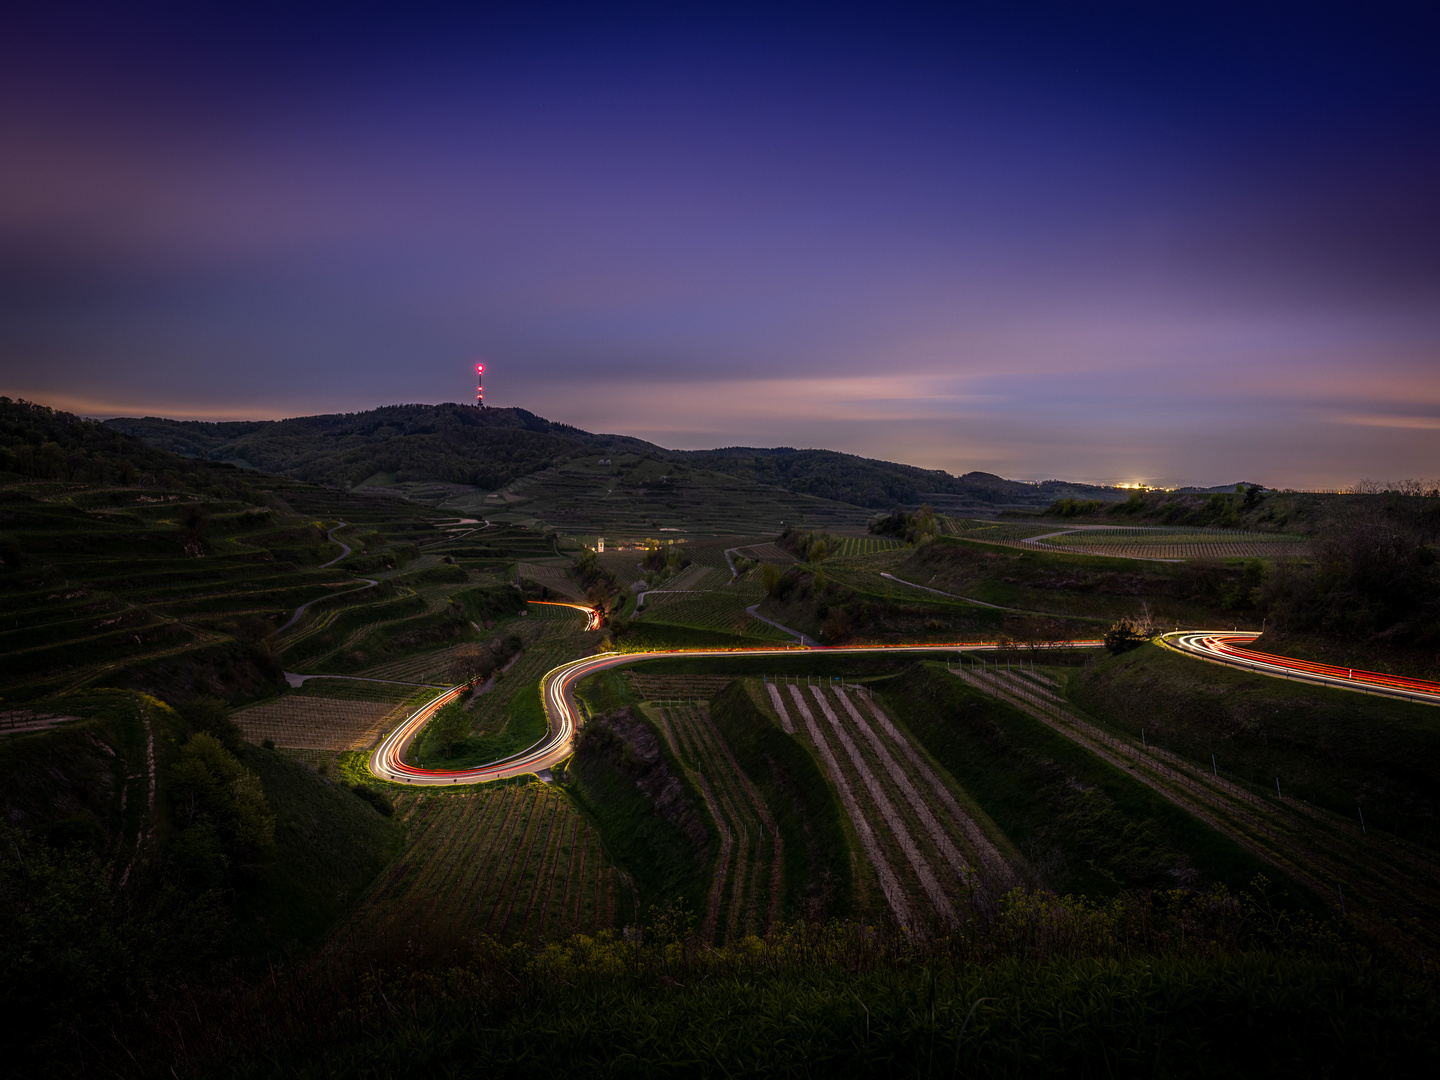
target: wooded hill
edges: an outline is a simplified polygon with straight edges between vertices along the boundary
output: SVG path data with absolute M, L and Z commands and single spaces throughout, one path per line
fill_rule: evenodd
M 544 419 L 520 408 L 478 410 L 465 404 L 389 406 L 364 412 L 267 421 L 219 423 L 146 418 L 116 418 L 107 425 L 174 453 L 240 464 L 309 481 L 349 487 L 383 472 L 400 481 L 438 481 L 494 489 L 532 472 L 578 456 L 631 453 L 733 475 L 796 492 L 874 509 L 924 503 L 953 512 L 1045 507 L 1057 499 L 1069 497 L 1109 501 L 1121 497 L 1117 489 L 1053 481 L 1033 485 L 974 471 L 960 476 L 826 450 L 734 447 L 702 451 L 672 451 L 629 436 L 593 433 Z

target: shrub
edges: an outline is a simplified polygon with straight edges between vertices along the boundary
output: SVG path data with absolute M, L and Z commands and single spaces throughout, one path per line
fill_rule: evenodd
M 1117 655 L 1145 644 L 1149 639 L 1139 626 L 1130 619 L 1121 619 L 1112 625 L 1103 637 L 1105 648 L 1112 654 Z
M 386 817 L 392 817 L 394 813 L 394 803 L 381 789 L 363 784 L 358 784 L 351 787 L 355 795 Z

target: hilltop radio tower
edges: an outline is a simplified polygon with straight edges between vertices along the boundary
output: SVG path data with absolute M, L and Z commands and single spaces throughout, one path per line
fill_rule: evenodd
M 476 402 L 477 408 L 485 408 L 483 396 L 483 364 L 477 364 L 476 368 L 477 376 L 477 381 Z

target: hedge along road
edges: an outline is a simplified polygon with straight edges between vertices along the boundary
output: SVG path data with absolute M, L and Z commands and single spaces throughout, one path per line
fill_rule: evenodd
M 549 726 L 546 736 L 529 748 L 513 756 L 476 768 L 464 770 L 427 770 L 404 762 L 405 753 L 435 712 L 461 694 L 465 687 L 456 686 L 411 715 L 380 743 L 370 757 L 369 768 L 377 778 L 395 782 L 429 786 L 478 783 L 541 772 L 570 757 L 579 723 L 579 708 L 573 693 L 576 682 L 600 671 L 645 660 L 681 657 L 706 658 L 787 656 L 800 652 L 832 654 L 861 654 L 881 652 L 930 653 L 958 651 L 991 651 L 1012 646 L 991 642 L 952 642 L 897 645 L 824 647 L 809 649 L 795 646 L 748 649 L 668 650 L 627 653 L 607 653 L 578 659 L 553 668 L 541 681 L 540 690 Z M 1099 648 L 1103 643 L 1098 640 L 1056 642 L 1054 648 Z M 591 613 L 592 626 L 597 615 L 581 605 L 566 605 Z

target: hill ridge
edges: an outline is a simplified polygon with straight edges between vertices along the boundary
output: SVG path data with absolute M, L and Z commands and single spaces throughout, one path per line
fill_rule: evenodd
M 580 455 L 629 453 L 728 474 L 814 496 L 879 511 L 927 502 L 953 514 L 1042 507 L 1065 495 L 1110 500 L 1123 497 L 1117 488 L 1062 481 L 1024 482 L 974 470 L 960 475 L 820 448 L 730 446 L 709 450 L 671 450 L 632 436 L 589 432 L 569 424 L 552 421 L 520 407 L 478 409 L 470 405 L 409 403 L 350 413 L 321 414 L 270 421 L 180 421 L 157 417 L 120 417 L 104 423 L 162 449 L 194 457 L 244 464 L 259 470 L 349 488 L 378 473 L 395 474 L 400 480 L 457 483 L 495 491 L 524 476 Z

